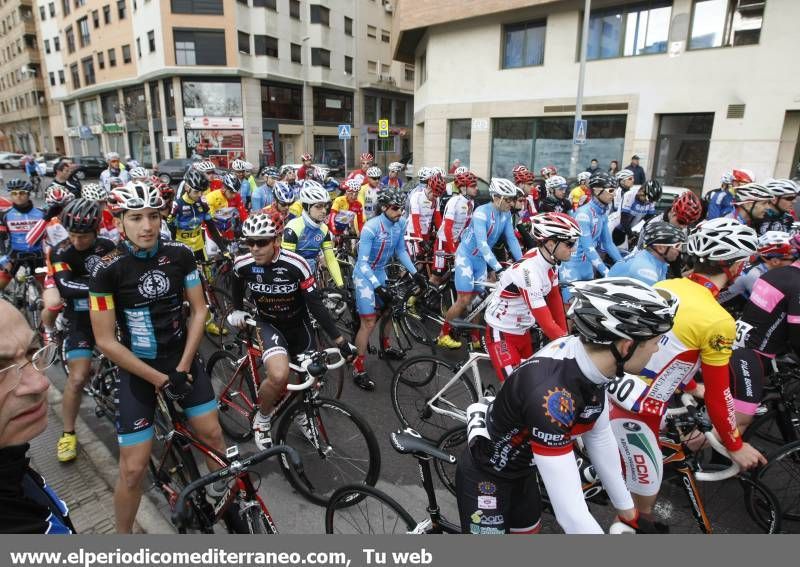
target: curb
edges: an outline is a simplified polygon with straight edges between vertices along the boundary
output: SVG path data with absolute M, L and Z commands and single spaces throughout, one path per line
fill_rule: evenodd
M 109 493 L 113 495 L 114 489 L 117 479 L 118 461 L 105 445 L 98 438 L 82 418 L 78 415 L 75 428 L 79 440 L 79 451 L 83 453 L 82 458 L 88 458 L 99 477 L 108 487 Z M 145 491 L 141 500 L 135 523 L 134 531 L 149 534 L 176 534 L 175 528 L 161 513 Z M 48 403 L 56 415 L 60 416 L 61 412 L 62 393 L 52 384 L 48 392 Z

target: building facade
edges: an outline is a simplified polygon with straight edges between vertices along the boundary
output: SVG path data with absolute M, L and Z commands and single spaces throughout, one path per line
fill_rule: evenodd
M 61 87 L 59 69 L 65 70 L 64 91 L 55 96 L 62 106 L 68 155 L 99 155 L 114 150 L 150 166 L 164 159 L 205 155 L 224 166 L 239 156 L 257 164 L 297 163 L 300 153 L 309 152 L 320 162 L 340 155 L 344 148 L 336 133 L 338 124 L 351 124 L 353 137 L 347 149 L 350 163 L 354 154 L 374 148 L 384 151 L 377 157 L 392 161 L 411 151 L 413 65 L 391 61 L 392 4 L 376 0 L 218 0 L 65 0 L 57 8 L 61 13 L 58 37 L 61 61 L 48 62 L 48 73 L 55 72 L 56 89 Z M 376 147 L 378 119 L 386 117 L 393 122 L 389 140 Z
M 758 178 L 795 176 L 799 158 L 800 92 L 796 78 L 800 63 L 789 55 L 793 52 L 794 24 L 800 17 L 800 3 L 793 0 L 592 0 L 589 21 L 583 112 L 587 127 L 576 165 L 579 172 L 595 157 L 605 169 L 613 159 L 623 167 L 637 153 L 647 174 L 669 184 L 705 190 L 718 186 L 720 174 L 734 167 L 752 168 Z M 483 176 L 509 176 L 512 166 L 520 162 L 536 170 L 549 163 L 569 172 L 571 163 L 584 0 L 487 0 L 480 2 L 399 0 L 396 7 L 393 53 L 398 61 L 416 65 L 414 124 L 414 165 L 445 165 L 457 157 Z

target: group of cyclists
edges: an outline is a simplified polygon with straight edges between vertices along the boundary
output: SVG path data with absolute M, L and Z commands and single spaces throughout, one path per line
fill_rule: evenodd
M 461 349 L 451 330 L 479 294 L 491 293 L 483 318 L 485 345 L 501 386 L 496 396 L 469 407 L 468 448 L 458 457 L 457 484 L 459 514 L 464 533 L 537 533 L 541 523 L 541 501 L 534 463 L 560 524 L 567 533 L 602 533 L 584 500 L 572 444 L 580 436 L 620 520 L 639 530 L 654 525 L 652 513 L 662 476 L 658 435 L 670 397 L 679 390 L 703 399 L 718 436 L 734 462 L 745 470 L 764 462 L 764 456 L 741 438 L 759 405 L 769 358 L 800 352 L 800 238 L 792 211 L 799 187 L 787 178 L 757 183 L 750 171 L 734 168 L 705 200 L 686 190 L 663 213 L 656 208 L 664 192 L 656 179 L 636 187 L 631 170 L 581 172 L 573 188 L 551 165 L 535 173 L 522 164 L 488 184 L 489 202 L 477 205 L 479 178 L 464 166 L 450 176 L 438 167 L 420 167 L 415 180 L 404 183 L 404 165 L 392 162 L 385 174 L 365 152 L 357 168 L 339 181 L 303 153 L 301 167 L 255 167 L 236 159 L 226 171 L 205 160 L 194 161 L 176 189 L 112 154 L 98 184 L 80 184 L 68 159 L 57 164 L 43 210 L 32 205 L 29 181 L 14 179 L 7 183 L 13 207 L 0 215 L 0 290 L 6 287 L 21 266 L 43 269 L 42 336 L 51 342 L 60 317 L 67 325 L 64 352 L 70 373 L 63 398 L 64 431 L 56 450 L 62 463 L 77 458 L 75 422 L 95 347 L 118 366 L 116 426 L 120 448 L 120 471 L 114 501 L 118 531 L 132 531 L 152 444 L 156 391 L 179 403 L 202 442 L 225 452 L 213 387 L 196 355 L 204 332 L 221 336 L 254 320 L 262 335 L 264 374 L 252 423 L 258 448 L 271 446 L 271 417 L 287 386 L 292 358 L 314 347 L 312 318 L 352 364 L 354 383 L 368 392 L 377 386 L 367 369 L 370 338 L 384 310 L 398 300 L 387 287 L 389 263 L 400 265 L 419 290 L 451 280 L 458 295 L 446 311 L 436 344 L 443 349 Z M 233 265 L 232 308 L 223 327 L 211 321 L 201 287 L 201 262 L 220 254 L 230 255 Z M 353 304 L 360 320 L 353 345 L 342 335 L 323 302 L 318 277 L 323 271 Z M 334 250 L 356 240 L 351 281 L 345 281 Z M 405 354 L 391 346 L 388 335 L 378 347 L 383 357 L 400 358 Z M 469 340 L 478 349 L 482 339 L 476 330 Z M 535 326 L 547 340 L 535 345 Z

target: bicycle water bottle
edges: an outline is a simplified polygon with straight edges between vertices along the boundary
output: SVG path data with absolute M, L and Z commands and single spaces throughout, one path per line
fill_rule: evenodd
M 28 275 L 28 267 L 24 265 L 23 265 L 18 269 L 16 277 L 17 281 L 21 283 L 24 282 Z

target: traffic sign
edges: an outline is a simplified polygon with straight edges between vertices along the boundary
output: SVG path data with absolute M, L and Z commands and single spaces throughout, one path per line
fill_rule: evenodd
M 582 145 L 586 143 L 587 137 L 587 129 L 588 125 L 587 120 L 575 120 L 574 129 L 573 139 L 573 143 L 577 145 Z
M 378 134 L 380 138 L 389 138 L 389 119 L 380 119 L 378 122 Z
M 351 138 L 351 124 L 339 124 L 338 127 L 338 138 L 342 140 L 346 140 Z

